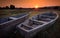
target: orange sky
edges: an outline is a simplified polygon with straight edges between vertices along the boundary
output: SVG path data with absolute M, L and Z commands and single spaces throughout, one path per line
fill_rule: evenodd
M 0 6 L 7 6 L 8 5 L 9 6 L 11 4 L 15 5 L 17 7 L 21 7 L 28 8 L 32 8 L 36 6 L 42 7 L 47 6 L 60 6 L 60 0 L 0 0 Z

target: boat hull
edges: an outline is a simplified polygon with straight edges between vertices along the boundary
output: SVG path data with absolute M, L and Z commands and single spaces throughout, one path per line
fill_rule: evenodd
M 25 21 L 25 20 L 29 18 L 29 14 L 25 14 L 27 15 L 21 16 L 21 17 L 17 19 L 13 19 L 10 21 L 0 24 L 0 32 L 1 36 L 0 34 L 1 37 L 6 36 L 4 37 L 8 36 L 8 34 L 15 31 L 16 30 L 16 26 L 21 23 Z M 10 17 L 10 19 L 11 19 L 11 18 Z
M 26 24 L 25 22 L 27 22 L 27 21 L 23 22 L 22 24 L 19 24 L 17 27 L 17 28 L 22 36 L 24 36 L 25 38 L 30 38 L 37 34 L 38 32 L 40 32 L 40 31 L 44 31 L 53 25 L 56 21 L 58 19 L 58 14 L 56 14 L 54 13 L 53 15 L 51 14 L 50 15 L 46 16 L 43 15 L 44 17 L 43 17 L 43 20 L 38 20 L 38 19 L 35 19 L 40 17 L 36 17 L 35 15 L 34 18 L 32 17 L 32 19 L 30 19 L 30 22 L 29 22 Z M 39 24 L 39 23 L 42 23 L 42 24 Z M 33 24 L 36 24 L 36 25 L 33 25 Z M 46 18 L 48 18 L 47 20 Z M 39 25 L 37 25 L 38 23 Z M 29 29 L 28 29 L 29 26 Z M 29 24 L 31 24 L 29 25 Z M 35 26 L 37 26 L 35 27 Z M 30 29 L 30 28 L 32 28 Z M 38 15 L 39 16 L 39 15 Z M 51 15 L 51 16 L 50 15 Z M 35 17 L 36 17 L 36 18 Z M 40 18 L 41 18 L 41 17 Z M 45 19 L 44 19 L 45 18 Z M 28 20 L 29 21 L 29 20 Z M 32 21 L 32 22 L 31 21 Z

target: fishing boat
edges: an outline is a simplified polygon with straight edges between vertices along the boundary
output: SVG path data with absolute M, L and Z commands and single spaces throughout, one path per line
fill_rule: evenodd
M 54 24 L 58 18 L 59 15 L 57 13 L 53 12 L 49 12 L 47 13 L 39 14 L 35 16 L 32 17 L 32 18 L 25 21 L 17 26 L 17 28 L 20 32 L 20 34 L 26 38 L 30 38 L 34 36 L 35 34 L 36 36 L 36 33 L 49 27 L 53 25 L 51 24 Z
M 6 33 L 10 33 L 15 30 L 13 29 L 16 29 L 16 26 L 21 23 L 25 21 L 27 18 L 28 20 L 29 14 L 24 13 L 22 14 L 18 14 L 20 15 L 13 16 L 2 18 L 0 20 L 0 33 L 3 37 L 4 34 L 4 36 L 8 34 Z

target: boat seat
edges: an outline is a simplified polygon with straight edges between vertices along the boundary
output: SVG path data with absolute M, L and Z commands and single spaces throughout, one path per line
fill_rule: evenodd
M 37 19 L 43 18 L 44 19 L 48 18 L 49 19 L 54 19 L 56 17 L 54 16 L 49 16 L 43 15 L 39 15 L 38 14 Z
M 52 12 L 48 12 L 50 13 L 45 13 L 41 15 L 51 16 L 55 16 L 57 15 Z
M 22 23 L 20 27 L 26 30 L 31 30 L 32 28 L 27 26 L 23 24 Z

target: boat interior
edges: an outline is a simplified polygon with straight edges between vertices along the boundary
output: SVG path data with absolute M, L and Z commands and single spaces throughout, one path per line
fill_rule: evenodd
M 56 14 L 52 13 L 43 13 L 45 14 L 38 15 L 34 17 L 31 18 L 39 21 L 49 22 L 54 19 L 56 18 Z
M 24 13 L 19 15 L 8 17 L 4 18 L 0 18 L 0 24 L 13 20 L 15 20 L 22 16 L 26 15 L 26 13 Z
M 20 28 L 26 29 L 25 30 L 30 30 L 41 25 L 46 24 L 44 22 L 50 22 L 52 20 L 56 18 L 56 14 L 53 13 L 45 13 L 40 15 L 40 14 L 34 17 L 32 17 L 32 19 L 27 20 L 20 25 Z M 35 21 L 35 20 L 38 20 L 38 21 Z M 33 20 L 32 19 L 33 19 Z M 42 22 L 43 21 L 43 22 Z
M 44 23 L 31 20 L 30 18 L 29 20 L 27 20 L 23 23 L 21 24 L 19 28 L 22 28 L 26 30 L 30 30 L 36 27 L 44 24 Z
M 13 20 L 14 19 L 10 19 L 9 17 L 5 18 L 1 18 L 0 20 L 0 24 Z

